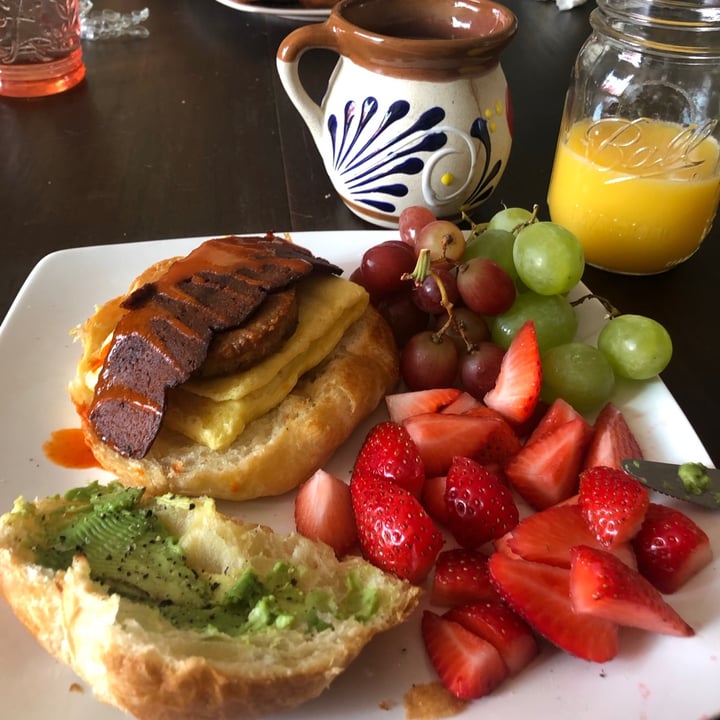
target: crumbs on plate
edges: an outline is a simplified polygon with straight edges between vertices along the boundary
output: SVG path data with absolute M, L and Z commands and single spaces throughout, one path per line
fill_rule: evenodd
M 448 691 L 440 681 L 414 685 L 404 696 L 405 711 L 407 720 L 434 720 L 440 718 L 450 717 L 458 714 L 467 706 L 467 701 L 461 700 Z

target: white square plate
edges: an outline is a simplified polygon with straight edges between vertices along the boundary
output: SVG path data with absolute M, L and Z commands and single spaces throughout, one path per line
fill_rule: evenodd
M 0 329 L 0 393 L 4 417 L 0 434 L 0 513 L 9 510 L 15 497 L 46 496 L 108 476 L 97 470 L 77 471 L 60 468 L 43 457 L 42 446 L 53 431 L 79 425 L 66 390 L 80 353 L 68 331 L 92 314 L 94 306 L 125 291 L 134 277 L 155 260 L 187 253 L 204 238 L 186 239 L 72 249 L 48 255 L 31 273 Z M 470 720 L 510 720 L 533 717 L 561 720 L 604 720 L 609 717 L 642 720 L 706 720 L 720 711 L 720 561 L 716 561 L 669 600 L 698 633 L 692 638 L 663 637 L 628 629 L 622 633 L 620 656 L 606 664 L 593 664 L 568 656 L 546 644 L 540 657 L 519 676 L 507 681 L 491 695 L 468 705 L 459 717 Z M 422 648 L 418 613 L 401 627 L 374 639 L 351 667 L 320 697 L 281 717 L 294 719 L 399 720 L 405 718 L 403 696 L 413 685 L 436 679 Z M 4 603 L 0 603 L 0 716 L 5 720 L 120 720 L 125 715 L 98 702 L 71 671 L 53 660 L 35 643 Z M 659 379 L 635 385 L 620 385 L 613 399 L 624 412 L 648 459 L 676 462 L 691 460 L 712 463 L 679 406 Z M 392 231 L 295 233 L 293 240 L 352 272 L 366 247 L 394 236 Z M 283 531 L 292 530 L 293 493 L 286 496 L 236 505 L 222 504 L 223 509 Z M 384 415 L 380 408 L 338 452 L 327 468 L 345 479 L 367 428 Z M 593 339 L 604 322 L 602 307 L 593 301 L 579 306 L 579 339 Z M 708 534 L 714 548 L 720 548 L 720 514 L 682 506 Z

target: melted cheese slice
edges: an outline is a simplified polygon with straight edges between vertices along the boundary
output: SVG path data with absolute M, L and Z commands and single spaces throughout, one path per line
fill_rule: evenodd
M 368 305 L 368 296 L 365 290 L 354 283 L 332 276 L 316 276 L 303 281 L 298 287 L 298 324 L 294 333 L 280 350 L 248 370 L 212 379 L 189 381 L 168 393 L 168 405 L 163 421 L 166 426 L 214 450 L 229 446 L 250 422 L 276 406 L 288 395 L 302 375 L 322 362 L 338 343 L 350 325 L 362 315 Z

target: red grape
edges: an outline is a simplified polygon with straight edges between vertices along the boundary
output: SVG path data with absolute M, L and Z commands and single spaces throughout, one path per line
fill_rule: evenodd
M 365 287 L 363 278 L 362 274 L 362 270 L 360 265 L 353 270 L 348 279 L 353 282 L 362 286 Z
M 423 331 L 411 337 L 402 350 L 400 361 L 400 368 L 402 377 L 409 390 L 418 390 L 451 386 L 454 382 L 457 374 L 458 364 L 458 353 L 454 343 L 449 339 L 430 331 Z
M 401 279 L 404 274 L 412 272 L 416 262 L 415 254 L 410 246 L 398 240 L 389 240 L 369 248 L 362 257 L 360 268 L 360 276 L 362 280 L 362 284 L 372 295 L 386 295 L 400 290 L 409 287 L 409 281 Z
M 412 292 L 412 296 L 413 300 L 419 308 L 425 312 L 435 315 L 445 312 L 445 309 L 442 304 L 442 294 L 435 277 L 436 275 L 444 287 L 447 298 L 451 303 L 458 302 L 459 296 L 455 275 L 443 268 L 433 269 L 434 275 L 428 275 L 423 282 L 413 287 Z
M 465 390 L 478 399 L 482 399 L 488 391 L 494 387 L 498 376 L 505 350 L 498 345 L 489 341 L 479 342 L 474 350 L 461 356 L 459 363 L 459 374 L 461 383 Z
M 457 282 L 459 294 L 465 304 L 480 315 L 493 316 L 506 312 L 512 305 L 516 296 L 516 286 L 511 277 L 506 270 L 488 258 L 477 257 L 458 267 Z
M 398 227 L 399 235 L 402 241 L 415 248 L 416 239 L 420 231 L 426 225 L 436 220 L 435 215 L 427 208 L 423 206 L 409 206 L 401 211 L 399 216 Z
M 419 308 L 413 301 L 409 289 L 394 293 L 380 299 L 376 304 L 378 310 L 388 323 L 393 333 L 397 345 L 401 349 L 413 335 L 426 329 L 428 325 L 428 315 Z
M 461 306 L 453 308 L 454 322 L 447 327 L 445 334 L 454 341 L 460 352 L 467 350 L 467 344 L 475 345 L 479 343 L 490 339 L 490 329 L 485 318 L 466 307 Z M 448 316 L 445 312 L 437 318 L 435 329 L 439 330 L 447 324 Z
M 430 251 L 430 258 L 434 263 L 447 259 L 451 264 L 459 262 L 465 253 L 466 243 L 464 234 L 456 224 L 446 220 L 437 220 L 424 226 L 418 235 L 415 243 L 416 253 L 425 248 Z

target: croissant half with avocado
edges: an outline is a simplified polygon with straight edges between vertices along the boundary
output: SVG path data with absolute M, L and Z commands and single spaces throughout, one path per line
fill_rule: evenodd
M 185 257 L 159 262 L 137 278 L 126 295 L 103 303 L 76 331 L 84 350 L 68 390 L 81 418 L 86 441 L 100 464 L 128 485 L 143 487 L 153 494 L 176 493 L 239 500 L 282 493 L 298 485 L 323 464 L 398 381 L 398 353 L 389 327 L 369 303 L 365 289 L 338 276 L 341 269 L 284 239 L 270 235 L 256 238 L 224 237 L 207 241 Z
M 69 666 L 89 684 L 98 699 L 144 720 L 218 720 L 255 717 L 295 706 L 321 693 L 347 666 L 374 635 L 403 621 L 417 605 L 419 589 L 353 556 L 340 562 L 329 547 L 294 534 L 282 536 L 265 527 L 246 524 L 218 513 L 212 499 L 148 495 L 145 491 L 116 483 L 94 484 L 31 503 L 19 498 L 11 511 L 0 518 L 0 590 L 18 617 L 48 652 Z

